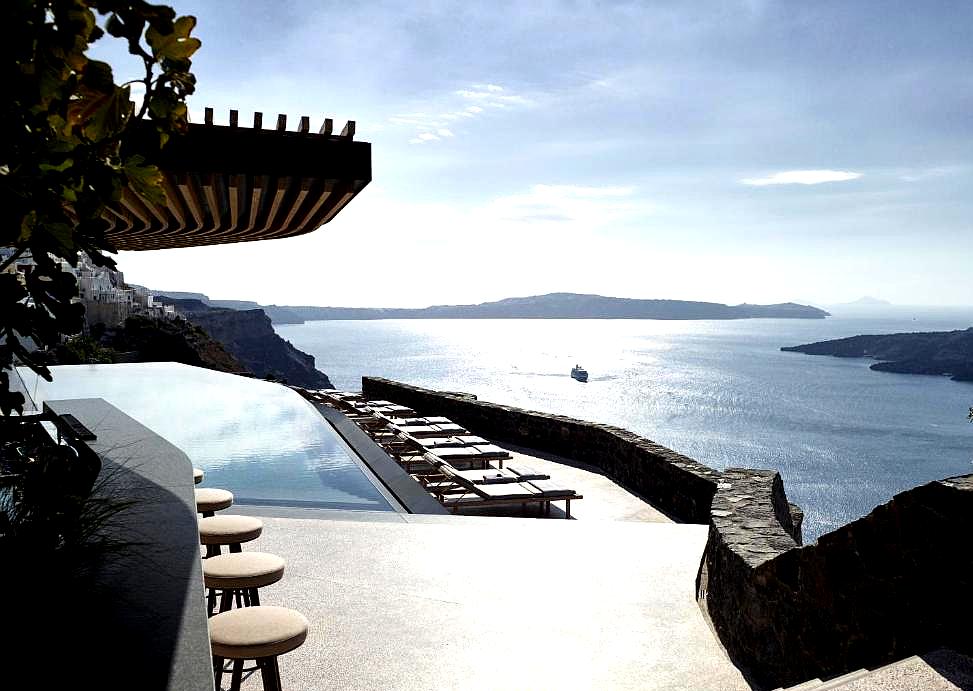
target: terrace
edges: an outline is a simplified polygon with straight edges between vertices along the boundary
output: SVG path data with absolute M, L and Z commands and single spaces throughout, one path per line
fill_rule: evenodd
M 41 407 L 74 417 L 97 437 L 88 443 L 100 456 L 117 492 L 140 500 L 118 527 L 122 533 L 139 536 L 139 554 L 106 566 L 108 600 L 99 606 L 118 629 L 118 640 L 98 642 L 115 648 L 138 669 L 119 664 L 116 672 L 140 674 L 146 685 L 173 689 L 210 688 L 211 676 L 191 474 L 194 464 L 238 496 L 231 513 L 261 517 L 265 530 L 244 550 L 270 552 L 286 559 L 285 578 L 261 591 L 262 604 L 298 608 L 312 624 L 307 642 L 280 662 L 284 689 L 491 688 L 626 688 L 731 689 L 768 688 L 746 677 L 727 655 L 697 599 L 696 581 L 711 536 L 707 525 L 676 522 L 587 462 L 501 441 L 510 451 L 586 495 L 571 521 L 495 515 L 453 516 L 405 489 L 413 479 L 378 463 L 374 443 L 338 411 L 318 409 L 286 386 L 169 363 L 60 367 L 52 384 L 28 383 Z M 973 678 L 969 659 L 948 649 L 871 671 L 858 669 L 819 687 L 876 690 L 911 683 L 911 688 L 956 689 Z M 261 689 L 260 674 L 250 674 L 242 688 Z M 293 445 L 294 438 L 331 441 Z M 97 392 L 109 400 L 87 398 Z
M 447 516 L 409 476 L 337 412 L 325 414 L 282 386 L 165 364 L 62 369 L 48 389 L 29 383 L 25 390 L 52 413 L 72 415 L 90 431 L 111 491 L 136 502 L 116 527 L 136 553 L 106 560 L 100 590 L 87 605 L 112 632 L 111 640 L 88 641 L 86 646 L 113 650 L 112 663 L 98 671 L 109 683 L 138 677 L 147 688 L 212 689 L 212 673 L 192 479 L 194 464 L 206 471 L 209 484 L 227 487 L 238 497 L 233 512 L 261 516 L 266 530 L 249 548 L 277 553 L 287 561 L 286 576 L 265 593 L 262 601 L 301 610 L 311 622 L 307 642 L 281 661 L 284 688 L 626 688 L 739 689 L 797 683 L 824 671 L 830 688 L 878 689 L 890 678 L 921 688 L 948 688 L 969 678 L 969 659 L 944 651 L 872 674 L 855 667 L 861 660 L 886 662 L 957 640 L 955 623 L 944 613 L 928 627 L 930 637 L 902 638 L 901 630 L 925 630 L 926 619 L 891 624 L 866 612 L 846 638 L 875 648 L 844 655 L 842 634 L 816 640 L 800 627 L 829 626 L 840 610 L 823 606 L 810 589 L 794 588 L 774 556 L 849 564 L 837 541 L 800 550 L 800 509 L 788 504 L 778 477 L 767 471 L 716 471 L 622 430 L 424 391 L 380 380 L 362 382 L 370 396 L 430 404 L 426 414 L 449 416 L 584 495 L 571 521 L 548 521 L 514 515 Z M 353 122 L 336 136 L 327 119 L 315 135 L 306 116 L 292 133 L 281 116 L 276 130 L 262 130 L 262 115 L 244 129 L 233 111 L 228 128 L 213 125 L 211 113 L 158 162 L 166 175 L 167 203 L 155 205 L 129 191 L 109 214 L 109 237 L 118 249 L 154 249 L 286 237 L 307 233 L 332 219 L 371 179 L 369 144 L 353 141 Z M 950 510 L 969 504 L 970 483 L 962 477 L 926 491 L 945 493 Z M 745 655 L 757 677 L 745 677 L 719 641 L 734 643 L 734 661 Z M 935 523 L 929 534 L 949 543 L 952 533 Z M 943 524 L 965 525 L 950 514 L 932 512 Z M 259 674 L 249 676 L 245 687 L 260 688 Z M 825 580 L 821 592 L 836 592 L 836 582 Z M 706 616 L 716 612 L 720 639 Z M 895 603 L 898 590 L 881 594 Z
M 271 474 L 261 469 L 262 439 L 274 433 L 320 435 L 308 416 L 279 412 L 292 407 L 314 416 L 313 408 L 283 386 L 174 364 L 59 367 L 54 383 L 37 387 L 38 404 L 72 414 L 98 437 L 91 446 L 114 463 L 144 474 L 170 468 L 167 490 L 176 495 L 190 488 L 192 464 L 240 497 L 231 512 L 259 516 L 265 525 L 262 536 L 245 549 L 276 553 L 287 561 L 285 578 L 262 592 L 262 602 L 297 608 L 312 622 L 306 645 L 281 660 L 284 689 L 481 688 L 749 688 L 723 651 L 695 600 L 693 582 L 707 537 L 705 525 L 678 525 L 589 466 L 521 447 L 510 447 L 588 495 L 571 521 L 411 512 L 393 497 L 390 511 L 307 500 L 313 485 L 331 482 L 320 474 L 294 486 L 284 475 L 283 465 L 313 466 L 320 446 L 268 462 Z M 186 591 L 172 597 L 188 610 L 172 639 L 187 651 L 171 660 L 171 679 L 202 678 L 209 669 L 198 649 L 206 618 L 195 566 L 182 563 L 163 580 L 181 582 Z M 354 447 L 345 447 L 382 495 L 388 491 Z M 170 547 L 183 553 L 195 544 L 195 513 L 182 518 L 187 545 Z M 223 415 L 216 401 L 201 394 L 222 389 L 221 402 L 239 401 Z M 172 436 L 190 457 L 158 437 L 153 428 Z M 260 688 L 259 675 L 252 675 L 243 688 Z M 87 399 L 99 386 L 108 402 Z M 338 429 L 319 416 L 320 430 Z M 163 379 L 170 391 L 158 400 Z

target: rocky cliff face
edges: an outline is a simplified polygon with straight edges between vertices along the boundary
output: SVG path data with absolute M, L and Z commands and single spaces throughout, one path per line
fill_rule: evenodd
M 239 310 L 212 307 L 197 300 L 166 299 L 167 303 L 173 304 L 178 312 L 223 345 L 228 351 L 258 377 L 265 378 L 269 376 L 288 383 L 310 388 L 331 388 L 332 384 L 326 375 L 315 368 L 315 358 L 299 350 L 276 334 L 269 318 L 261 309 Z
M 104 364 L 122 362 L 146 362 L 169 361 L 235 374 L 252 375 L 247 367 L 225 350 L 223 346 L 200 328 L 182 319 L 170 321 L 151 319 L 141 316 L 133 316 L 117 327 L 106 329 L 100 324 L 87 336 L 78 336 L 41 355 L 43 362 L 48 365 Z
M 883 361 L 871 365 L 870 369 L 889 372 L 919 374 L 949 375 L 956 381 L 973 381 L 973 327 L 965 330 L 946 332 L 905 333 L 882 335 L 865 335 L 782 348 L 783 351 L 798 352 L 815 355 L 828 355 L 840 357 L 867 357 Z
M 120 360 L 147 362 L 170 361 L 231 373 L 250 374 L 248 368 L 232 355 L 218 342 L 197 326 L 182 320 L 165 321 L 136 316 L 126 319 L 122 327 L 105 331 L 100 340 L 102 345 L 116 351 Z

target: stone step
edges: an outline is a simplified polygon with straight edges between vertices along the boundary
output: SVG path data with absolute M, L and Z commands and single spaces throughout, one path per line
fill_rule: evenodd
M 785 688 L 781 687 L 774 691 L 812 691 L 820 688 L 822 684 L 821 680 L 816 678 L 799 684 L 795 686 Z
M 824 681 L 814 679 L 785 689 L 781 688 L 774 691 L 886 691 L 890 689 L 915 689 L 925 691 L 956 691 L 973 688 L 973 659 L 949 649 L 942 649 L 918 656 L 913 656 L 872 670 L 861 669 Z
M 874 672 L 866 669 L 861 669 L 856 671 L 831 679 L 821 684 L 818 691 L 823 691 L 840 688 L 853 681 L 865 678 Z

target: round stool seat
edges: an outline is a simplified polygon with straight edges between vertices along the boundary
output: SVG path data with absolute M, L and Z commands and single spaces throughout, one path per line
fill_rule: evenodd
M 204 471 L 197 468 L 193 468 L 194 484 L 199 484 L 203 481 L 204 477 Z
M 208 620 L 212 652 L 214 656 L 231 659 L 257 659 L 281 655 L 299 647 L 306 639 L 309 623 L 303 615 L 292 609 L 274 606 L 257 606 L 232 610 L 218 614 Z
M 282 579 L 286 562 L 276 555 L 258 552 L 241 552 L 219 555 L 203 560 L 203 570 L 205 587 L 221 590 L 259 588 L 275 583 Z
M 203 488 L 199 489 L 195 489 L 195 496 L 198 513 L 210 513 L 230 507 L 233 502 L 233 494 L 227 490 L 212 488 Z
M 252 541 L 261 535 L 263 525 L 262 521 L 256 517 L 237 515 L 217 515 L 200 519 L 198 523 L 201 545 L 229 545 Z

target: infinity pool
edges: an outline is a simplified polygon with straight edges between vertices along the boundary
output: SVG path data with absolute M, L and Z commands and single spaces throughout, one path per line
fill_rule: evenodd
M 175 363 L 136 363 L 132 364 L 62 366 L 52 367 L 54 381 L 49 383 L 23 368 L 19 369 L 31 397 L 39 408 L 46 399 L 103 398 L 183 450 L 197 467 L 205 471 L 205 485 L 232 490 L 236 503 L 355 510 L 394 511 L 387 494 L 334 430 L 305 399 L 285 386 Z

